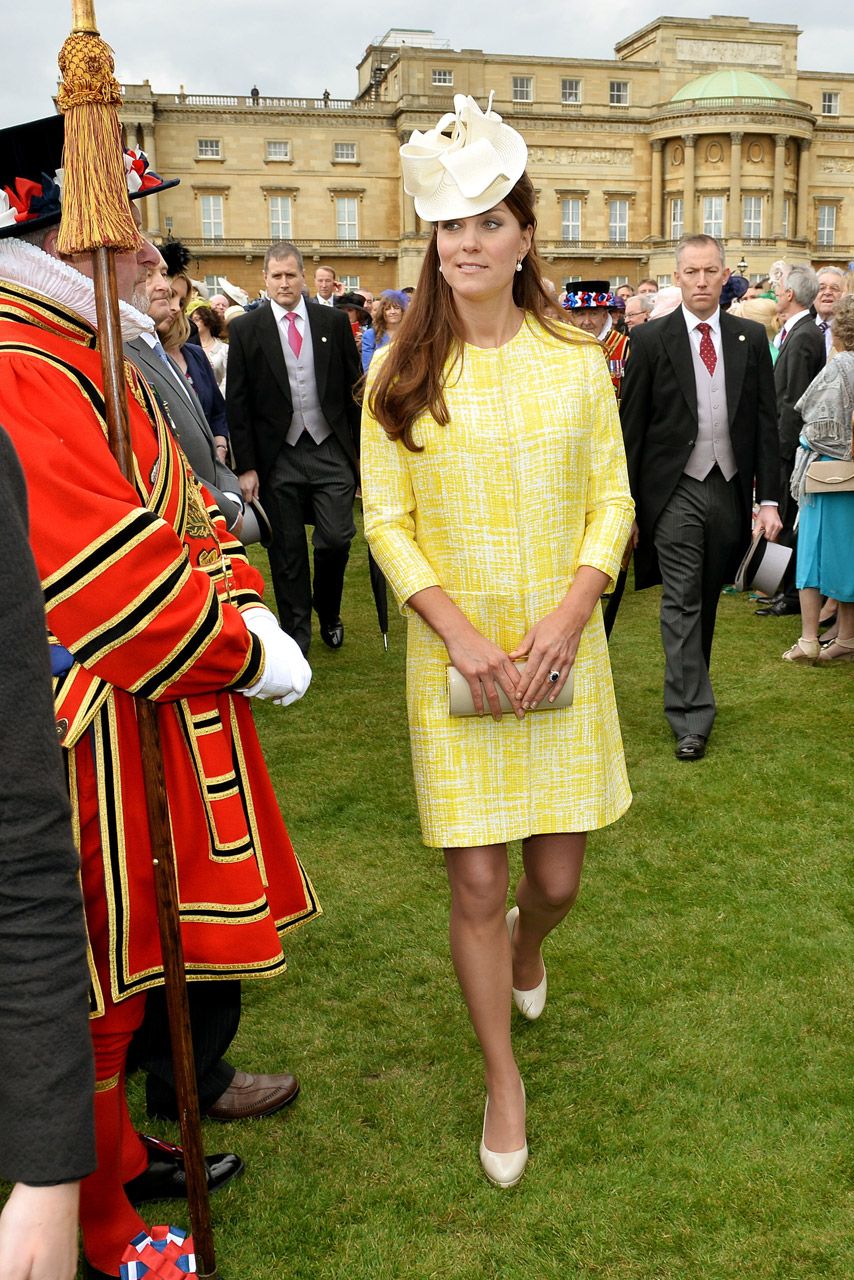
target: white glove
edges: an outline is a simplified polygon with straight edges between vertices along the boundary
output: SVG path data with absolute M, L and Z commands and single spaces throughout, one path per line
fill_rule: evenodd
M 240 690 L 244 695 L 273 701 L 276 705 L 287 706 L 301 698 L 308 689 L 312 675 L 311 669 L 296 642 L 280 628 L 275 616 L 264 607 L 254 607 L 241 613 L 243 620 L 248 630 L 261 639 L 265 652 L 265 663 L 259 680 L 250 687 Z

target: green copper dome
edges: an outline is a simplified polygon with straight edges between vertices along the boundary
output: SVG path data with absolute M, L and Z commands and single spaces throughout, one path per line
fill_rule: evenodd
M 671 102 L 708 99 L 761 99 L 773 101 L 792 100 L 791 94 L 767 78 L 751 71 L 742 69 L 723 69 L 708 74 L 691 81 L 679 89 L 672 97 Z

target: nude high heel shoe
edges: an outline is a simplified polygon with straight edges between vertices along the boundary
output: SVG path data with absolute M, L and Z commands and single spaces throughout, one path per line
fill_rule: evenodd
M 484 1114 L 482 1137 L 480 1147 L 480 1161 L 485 1175 L 493 1184 L 502 1188 L 509 1188 L 514 1186 L 520 1181 L 528 1161 L 528 1149 L 527 1140 L 521 1149 L 505 1153 L 491 1151 L 485 1144 L 485 1130 L 490 1096 L 487 1095 Z M 524 1082 L 522 1082 L 523 1101 L 525 1098 Z
M 543 978 L 536 988 L 526 990 L 512 989 L 513 1000 L 520 1013 L 529 1020 L 535 1020 L 539 1018 L 545 1006 L 547 994 L 547 977 L 544 966 Z M 519 906 L 515 906 L 507 912 L 506 921 L 512 947 L 513 936 L 519 913 Z

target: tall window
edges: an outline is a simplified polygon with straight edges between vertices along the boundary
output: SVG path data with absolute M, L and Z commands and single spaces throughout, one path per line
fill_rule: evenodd
M 515 102 L 533 102 L 533 77 L 527 76 L 518 76 L 514 75 L 512 78 L 512 100 Z
M 345 291 L 359 290 L 360 286 L 360 275 L 345 274 L 338 277 Z
M 614 243 L 625 243 L 628 239 L 628 201 L 621 199 L 611 199 L 609 203 L 609 242 Z
M 201 138 L 197 140 L 197 158 L 202 159 L 221 159 L 221 143 L 219 139 Z
M 818 205 L 818 214 L 817 243 L 822 246 L 830 246 L 834 244 L 836 228 L 836 205 Z
M 453 86 L 453 71 L 445 69 L 432 69 L 432 86 Z
M 581 79 L 562 78 L 561 83 L 561 102 L 564 104 L 580 104 L 581 100 Z
M 286 240 L 291 240 L 293 235 L 292 226 L 292 200 L 290 196 L 271 196 L 269 200 L 270 236 L 273 241 Z
M 356 142 L 334 142 L 334 160 L 337 162 L 353 162 L 357 160 Z
M 840 96 L 838 92 L 822 91 L 821 114 L 827 116 L 839 116 Z
M 708 196 L 703 198 L 703 234 L 720 238 L 723 234 L 724 200 L 723 196 Z
M 759 239 L 762 235 L 762 198 L 758 196 L 745 196 L 743 200 L 743 226 L 742 233 L 744 239 Z
M 680 240 L 684 233 L 684 201 L 682 197 L 673 197 L 670 203 L 670 239 L 676 241 Z
M 625 106 L 629 105 L 629 82 L 620 80 L 614 80 L 610 82 L 609 91 L 609 104 L 613 106 Z
M 358 240 L 357 201 L 356 197 L 336 197 L 335 201 L 336 217 L 336 237 L 341 240 Z
M 223 210 L 223 197 L 219 195 L 201 195 L 200 200 L 202 235 L 204 239 L 219 239 L 224 237 Z
M 783 207 L 782 230 L 783 238 L 788 239 L 789 235 L 789 216 L 790 202 L 788 198 L 784 198 Z
M 566 241 L 576 241 L 581 239 L 581 200 L 577 198 L 566 198 L 561 201 L 562 217 L 562 239 Z
M 660 289 L 671 286 L 672 282 L 672 278 L 671 274 L 659 274 L 657 277 L 657 283 Z
M 266 159 L 269 161 L 287 161 L 291 159 L 290 148 L 290 142 L 286 140 L 269 140 L 266 144 Z

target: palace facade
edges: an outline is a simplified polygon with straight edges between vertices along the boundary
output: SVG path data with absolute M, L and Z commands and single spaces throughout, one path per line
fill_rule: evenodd
M 193 274 L 211 281 L 221 274 L 255 294 L 261 285 L 261 257 L 272 239 L 292 239 L 305 254 L 310 283 L 313 264 L 330 264 L 350 287 L 395 288 L 415 283 L 429 234 L 402 188 L 397 150 L 414 129 L 428 129 L 450 105 L 453 93 L 471 93 L 483 107 L 493 91 L 495 109 L 524 135 L 529 147 L 528 170 L 537 191 L 539 246 L 554 282 L 591 276 L 634 282 L 645 276 L 669 282 L 675 244 L 684 233 L 706 231 L 724 238 L 729 264 L 757 278 L 778 258 L 846 267 L 854 255 L 854 75 L 798 69 L 798 27 L 731 17 L 689 19 L 662 17 L 618 42 L 613 59 L 594 60 L 452 50 L 430 31 L 394 31 L 367 49 L 358 67 L 358 94 L 353 100 L 270 97 L 256 89 L 244 96 L 154 92 L 149 83 L 123 86 L 122 120 L 130 143 L 143 147 L 158 172 L 183 179 L 180 187 L 143 202 L 150 235 L 179 237 L 194 255 Z

